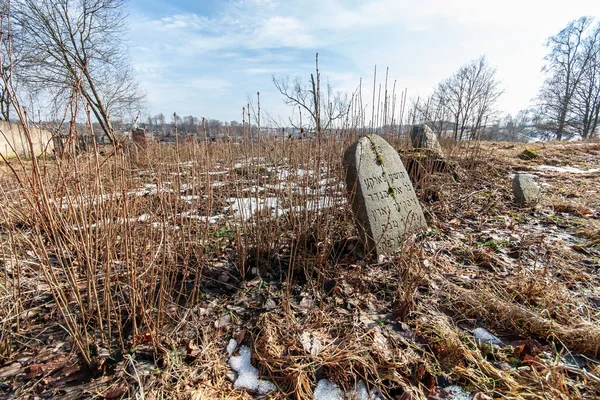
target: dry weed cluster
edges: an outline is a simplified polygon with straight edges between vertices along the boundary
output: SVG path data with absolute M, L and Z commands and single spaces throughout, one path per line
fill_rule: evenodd
M 598 162 L 598 145 L 538 147 L 543 159 L 518 160 L 519 149 L 496 144 L 444 145 L 451 170 L 437 171 L 419 159 L 417 188 L 430 229 L 423 235 L 409 239 L 397 257 L 378 263 L 365 254 L 358 240 L 342 182 L 341 158 L 352 137 L 315 140 L 268 138 L 257 141 L 187 142 L 172 146 L 153 144 L 144 150 L 104 150 L 58 158 L 16 159 L 2 166 L 0 221 L 3 266 L 0 281 L 0 388 L 9 399 L 36 395 L 70 398 L 180 398 L 185 399 L 252 398 L 251 394 L 234 388 L 229 380 L 226 347 L 231 337 L 251 347 L 255 366 L 279 388 L 269 399 L 311 399 L 316 382 L 324 377 L 350 392 L 361 380 L 390 398 L 407 399 L 444 398 L 444 386 L 458 384 L 480 398 L 595 398 L 600 395 L 600 307 L 598 250 L 599 202 L 594 175 L 578 175 L 566 180 L 560 173 L 542 172 L 538 176 L 550 185 L 541 204 L 526 208 L 512 206 L 509 175 L 516 170 L 532 170 L 549 161 L 561 166 L 574 159 L 582 168 Z M 478 342 L 472 332 L 478 327 L 491 330 L 506 344 L 501 346 Z M 407 141 L 386 137 L 397 149 L 408 149 Z

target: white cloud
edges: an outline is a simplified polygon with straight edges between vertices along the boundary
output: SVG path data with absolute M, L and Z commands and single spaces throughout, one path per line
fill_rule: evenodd
M 243 104 L 247 93 L 261 92 L 276 99 L 270 77 L 272 73 L 306 77 L 313 70 L 314 52 L 320 52 L 321 72 L 338 90 L 353 91 L 363 76 L 363 98 L 370 99 L 373 65 L 378 65 L 379 82 L 383 82 L 386 66 L 390 67 L 390 88 L 397 79 L 397 92 L 407 87 L 410 95 L 427 95 L 440 80 L 450 75 L 463 64 L 485 53 L 490 63 L 496 66 L 506 90 L 501 107 L 512 113 L 528 105 L 541 83 L 540 69 L 546 50 L 543 46 L 545 39 L 559 30 L 571 20 L 583 15 L 600 15 L 600 8 L 595 0 L 546 1 L 505 0 L 501 2 L 474 0 L 422 0 L 418 3 L 406 0 L 308 0 L 300 1 L 278 0 L 224 0 L 213 15 L 200 15 L 189 10 L 180 10 L 169 15 L 153 16 L 137 11 L 132 26 L 135 68 L 141 78 L 142 86 L 149 86 L 154 99 L 166 97 L 160 91 L 168 90 L 169 81 L 176 90 L 185 92 L 185 99 L 201 105 L 210 100 L 195 92 L 213 91 L 228 96 L 231 104 Z M 237 111 L 224 110 L 213 117 L 227 119 L 236 118 Z M 170 101 L 186 106 L 174 96 Z
M 303 48 L 308 48 L 313 46 L 317 43 L 311 35 L 305 32 L 304 28 L 298 19 L 290 17 L 273 16 L 255 29 L 250 40 L 247 44 L 250 48 L 290 47 Z
M 225 79 L 205 78 L 197 78 L 191 80 L 188 85 L 190 88 L 202 90 L 208 90 L 215 91 L 227 89 L 232 87 L 234 85 L 230 81 Z

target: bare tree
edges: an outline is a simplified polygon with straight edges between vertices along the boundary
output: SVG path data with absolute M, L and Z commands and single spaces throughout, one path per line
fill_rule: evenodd
M 11 14 L 10 3 L 7 1 L 2 1 L 0 13 L 0 74 L 4 77 L 0 81 L 0 117 L 6 121 L 10 120 L 12 105 L 10 96 L 12 91 L 10 85 L 14 88 L 15 84 L 13 80 L 13 71 L 17 66 L 20 59 L 18 49 L 15 49 L 12 44 Z
M 431 127 L 438 136 L 449 129 L 452 124 L 448 124 L 449 110 L 441 100 L 443 100 L 435 93 L 424 101 L 420 101 L 420 98 L 415 99 L 411 99 L 411 106 L 409 112 L 409 120 L 413 124 L 426 124 Z
M 526 141 L 530 138 L 527 132 L 533 128 L 532 124 L 532 114 L 531 110 L 525 109 L 518 112 L 515 117 L 509 114 L 506 115 L 497 122 L 496 130 L 492 129 L 486 132 L 486 137 L 490 140 L 522 141 Z
M 592 17 L 582 17 L 571 22 L 557 34 L 549 38 L 546 44 L 550 51 L 545 58 L 546 62 L 543 70 L 548 75 L 538 95 L 538 101 L 541 112 L 545 118 L 548 125 L 554 128 L 557 140 L 561 140 L 569 123 L 570 112 L 574 96 L 580 88 L 585 73 L 591 60 L 592 54 L 585 45 L 585 35 L 592 22 Z
M 451 117 L 453 121 L 453 135 L 455 140 L 471 139 L 476 138 L 485 122 L 494 112 L 494 105 L 503 92 L 500 88 L 500 84 L 496 77 L 496 70 L 489 65 L 485 57 L 481 55 L 479 59 L 471 61 L 463 66 L 454 74 L 439 84 L 430 103 L 435 105 L 436 114 Z
M 331 86 L 328 83 L 326 93 L 322 93 L 321 88 L 321 82 L 317 52 L 315 66 L 315 73 L 311 75 L 308 85 L 302 83 L 301 78 L 296 78 L 292 84 L 289 77 L 272 77 L 274 85 L 283 96 L 286 104 L 293 107 L 297 107 L 309 114 L 312 125 L 319 136 L 325 131 L 331 128 L 334 122 L 343 119 L 349 112 L 349 102 L 346 95 L 339 93 L 333 94 Z M 289 120 L 291 124 L 294 125 L 293 121 Z
M 18 79 L 33 93 L 42 97 L 50 96 L 52 104 L 59 106 L 69 101 L 72 90 L 78 91 L 112 144 L 116 143 L 111 117 L 115 116 L 122 117 L 139 107 L 144 98 L 133 77 L 123 39 L 126 27 L 125 0 L 13 0 L 12 5 L 15 34 L 14 43 L 22 52 L 20 68 L 16 72 Z
M 600 23 L 598 23 L 589 35 L 583 40 L 582 51 L 582 55 L 579 61 L 581 64 L 582 74 L 580 83 L 575 88 L 570 109 L 574 116 L 574 121 L 573 125 L 579 132 L 583 139 L 593 136 L 597 128 L 600 110 Z

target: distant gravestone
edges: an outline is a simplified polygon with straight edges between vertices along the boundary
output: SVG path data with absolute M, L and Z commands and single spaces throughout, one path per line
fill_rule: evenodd
M 411 129 L 410 135 L 412 144 L 415 149 L 423 149 L 428 150 L 432 152 L 439 157 L 444 158 L 443 152 L 435 134 L 427 125 L 421 124 L 423 125 L 413 125 Z
M 516 174 L 512 182 L 512 188 L 515 201 L 516 204 L 523 205 L 536 202 L 539 200 L 541 193 L 539 186 L 534 181 L 532 176 L 527 174 Z
M 147 148 L 148 143 L 147 142 L 146 134 L 145 129 L 141 128 L 136 128 L 132 130 L 132 141 L 138 146 L 143 149 Z
M 350 197 L 352 208 L 361 238 L 368 252 L 373 252 L 377 255 L 388 255 L 397 251 L 406 235 L 425 229 L 427 225 L 419 202 L 404 166 L 397 151 L 383 139 L 376 135 L 369 135 L 361 138 L 349 147 L 344 154 L 343 164 L 346 172 L 346 180 L 347 190 Z

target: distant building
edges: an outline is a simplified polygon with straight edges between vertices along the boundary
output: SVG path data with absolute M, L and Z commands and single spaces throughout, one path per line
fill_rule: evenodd
M 29 143 L 25 134 L 23 125 L 15 123 L 0 120 L 0 129 L 4 135 L 0 135 L 0 153 L 6 158 L 14 157 L 16 154 L 23 155 L 30 155 L 30 150 Z M 30 125 L 31 140 L 32 140 L 34 152 L 39 155 L 45 152 L 51 152 L 54 148 L 54 138 L 51 132 Z

